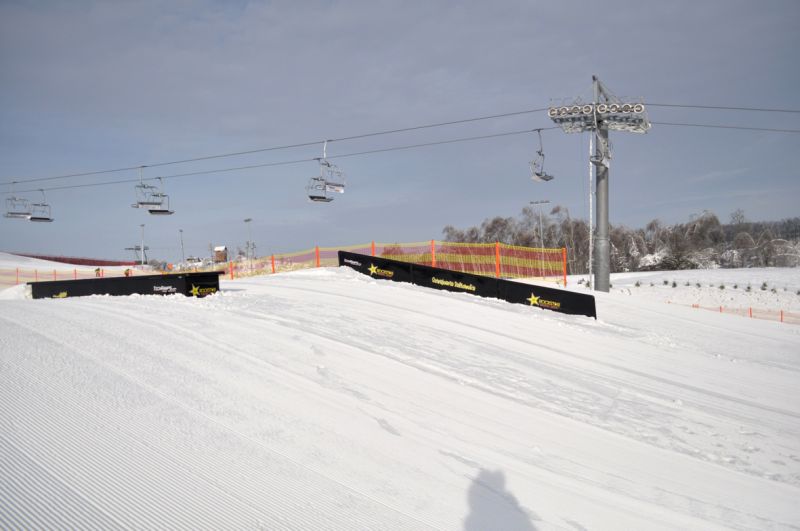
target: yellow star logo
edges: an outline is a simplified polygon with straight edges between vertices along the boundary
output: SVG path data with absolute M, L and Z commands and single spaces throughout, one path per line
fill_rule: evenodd
M 369 268 L 370 275 L 378 274 L 377 273 L 377 269 L 379 268 L 373 264 L 371 264 Z
M 529 301 L 530 305 L 538 305 L 540 297 L 536 297 L 533 293 L 530 298 L 526 299 L 527 300 Z
M 199 296 L 199 287 L 192 284 L 191 293 L 191 295 L 196 297 Z

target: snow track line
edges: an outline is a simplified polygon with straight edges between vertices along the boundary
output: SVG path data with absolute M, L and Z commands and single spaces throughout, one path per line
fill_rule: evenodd
M 563 355 L 587 361 L 601 367 L 606 367 L 639 376 L 645 381 L 633 382 L 624 376 L 589 370 L 587 366 L 581 367 L 580 372 L 586 382 L 597 381 L 654 399 L 653 405 L 671 403 L 673 396 L 680 396 L 684 407 L 693 408 L 708 415 L 722 415 L 738 422 L 751 423 L 767 427 L 766 419 L 759 412 L 777 409 L 707 390 L 697 388 L 635 370 L 628 370 L 618 365 L 575 354 L 511 335 L 497 333 L 492 330 L 411 308 L 389 305 L 350 295 L 348 298 L 401 311 L 420 314 L 435 321 L 443 321 L 469 330 L 474 328 L 521 343 L 528 347 L 536 345 L 549 351 L 554 350 Z M 664 443 L 661 437 L 655 438 L 638 436 L 630 430 L 605 425 L 592 415 L 578 416 L 554 410 L 557 405 L 532 395 L 539 404 L 523 401 L 527 405 L 559 416 L 628 438 L 637 442 L 665 450 L 680 453 L 694 459 L 730 470 L 762 478 L 776 471 L 754 470 L 736 461 L 723 461 L 708 459 L 707 453 L 715 453 L 715 449 L 710 447 L 698 448 L 682 441 L 678 446 Z M 366 352 L 389 358 L 417 369 L 462 383 L 503 398 L 520 402 L 519 394 L 509 394 L 495 386 L 490 387 L 469 377 L 465 383 L 462 374 L 451 365 L 441 365 L 441 360 L 431 359 L 433 366 L 390 355 L 360 342 L 357 346 Z M 688 399 L 682 392 L 665 394 L 663 387 L 646 384 L 651 379 L 676 388 L 699 392 L 697 396 Z M 506 349 L 502 356 L 510 357 L 525 365 L 529 365 L 530 356 L 523 351 Z M 322 333 L 309 326 L 306 333 L 320 336 L 332 341 L 339 341 L 338 336 Z M 734 403 L 744 404 L 754 409 L 751 414 L 744 414 Z M 544 365 L 559 368 L 557 364 L 545 361 L 538 361 Z M 648 424 L 641 426 L 658 432 L 658 427 Z M 789 413 L 789 417 L 797 417 L 793 413 L 778 409 L 774 413 Z M 790 437 L 796 436 L 796 431 L 790 430 L 784 432 Z M 335 293 L 322 292 L 333 297 L 345 297 Z M 680 441 L 679 432 L 673 431 L 673 437 Z M 318 294 L 319 290 L 297 289 Z M 675 417 L 676 424 L 673 429 L 677 431 L 679 418 Z M 715 396 L 722 402 L 711 400 Z M 794 484 L 787 481 L 781 481 L 786 484 Z
M 220 351 L 225 352 L 233 358 L 243 359 L 260 366 L 266 366 L 272 369 L 276 369 L 304 383 L 310 382 L 306 377 L 289 370 L 278 364 L 271 363 L 266 360 L 234 349 L 224 343 L 215 340 L 208 335 L 204 335 L 205 341 L 198 342 L 206 346 L 213 345 Z M 432 528 L 437 528 L 432 524 L 421 520 L 417 517 L 409 514 L 384 502 L 328 476 L 323 472 L 300 462 L 295 458 L 273 448 L 265 447 L 264 448 L 281 456 L 306 469 L 336 484 L 361 496 L 400 514 L 414 521 Z M 125 315 L 121 315 L 119 319 L 128 319 L 139 325 L 143 321 L 149 322 L 162 327 L 166 325 L 175 330 L 186 331 L 186 329 L 178 326 L 173 323 L 169 323 L 146 316 L 137 316 L 136 320 Z M 195 410 L 187 409 L 187 411 L 194 411 L 208 419 L 225 427 L 233 433 L 263 447 L 262 443 L 213 418 Z M 331 342 L 340 343 L 336 339 Z
M 720 506 L 719 508 L 713 503 L 707 502 L 677 493 L 666 491 L 660 491 L 665 495 L 670 497 L 672 503 L 665 505 L 659 505 L 655 494 L 645 495 L 632 491 L 630 484 L 624 488 L 614 488 L 609 491 L 608 486 L 604 488 L 601 480 L 593 479 L 577 474 L 571 474 L 567 476 L 575 483 L 590 486 L 600 492 L 610 491 L 624 499 L 634 499 L 651 505 L 661 510 L 671 511 L 691 517 L 690 512 L 685 512 L 685 506 L 697 503 L 706 505 L 711 510 L 730 510 Z M 370 354 L 386 356 L 363 346 L 341 341 L 336 337 L 325 334 L 310 328 L 300 328 L 307 331 L 306 334 L 317 336 L 328 341 L 337 342 L 352 348 L 356 348 Z M 231 310 L 237 315 L 254 319 L 261 319 L 265 317 L 252 308 L 245 310 Z M 492 390 L 481 386 L 471 386 L 482 391 L 489 392 L 503 399 L 508 399 L 518 401 L 514 397 L 499 393 L 492 393 Z M 713 525 L 720 525 L 723 521 L 717 517 L 711 520 L 705 520 L 707 529 Z M 549 470 L 555 478 L 559 476 L 557 469 L 546 466 L 539 471 Z M 551 488 L 564 489 L 563 482 L 557 480 L 551 484 Z M 701 460 L 705 466 L 716 467 L 720 465 L 705 460 Z M 696 459 L 697 456 L 683 452 L 679 452 L 687 459 Z M 452 377 L 452 374 L 440 374 L 421 368 L 425 371 L 438 376 Z M 662 451 L 676 452 L 674 448 L 655 447 Z M 722 469 L 729 473 L 739 472 L 723 465 Z M 530 476 L 532 481 L 543 481 L 539 475 Z M 644 441 L 634 439 L 646 446 L 655 446 Z M 748 513 L 740 513 L 742 518 L 751 517 Z M 468 445 L 467 441 L 460 441 L 459 446 Z M 519 459 L 521 457 L 512 455 L 507 457 Z M 540 466 L 535 462 L 530 462 L 531 466 Z M 388 357 L 393 361 L 403 361 Z M 419 369 L 415 364 L 410 366 Z M 298 327 L 304 323 L 296 323 Z M 281 326 L 285 323 L 275 323 Z M 519 405 L 529 405 L 521 403 Z
M 125 529 L 124 525 L 102 508 L 73 488 L 62 478 L 0 433 L 0 498 L 3 502 L 0 506 L 0 529 L 32 529 L 42 525 L 47 528 L 57 528 L 66 525 L 73 528 L 104 529 Z M 70 505 L 63 497 L 65 493 L 77 497 L 85 504 L 93 507 L 96 513 L 91 516 L 98 521 L 93 522 L 85 519 L 86 515 L 84 511 Z M 15 498 L 21 498 L 22 506 L 11 503 Z M 46 489 L 45 485 L 51 482 L 56 484 Z M 41 507 L 43 501 L 47 504 L 47 508 Z
M 548 351 L 556 353 L 646 379 L 651 379 L 664 384 L 696 393 L 700 395 L 707 395 L 759 410 L 764 410 L 796 419 L 800 419 L 800 414 L 790 411 L 748 401 L 735 396 L 727 395 L 710 390 L 700 388 L 612 363 L 599 360 L 588 356 L 584 356 L 547 344 L 535 342 L 529 338 L 522 338 L 475 325 L 466 323 L 438 315 L 353 296 L 343 296 L 337 293 L 325 292 L 303 288 L 279 286 L 269 286 L 284 289 L 326 294 L 327 296 L 356 300 L 374 305 L 420 314 L 432 319 L 440 320 L 445 322 L 469 329 L 474 329 L 528 345 L 532 345 Z M 632 385 L 627 380 L 617 379 L 627 386 Z M 642 390 L 654 391 L 646 387 L 641 387 Z M 753 421 L 760 417 L 751 417 Z M 604 374 L 599 376 L 608 377 Z
M 204 416 L 206 415 L 193 410 L 192 411 L 190 407 L 189 410 L 192 413 L 199 414 Z M 233 431 L 233 432 L 238 434 L 239 433 L 234 430 L 230 430 Z M 207 415 L 206 418 L 208 418 Z M 311 525 L 310 522 L 309 525 Z M 117 372 L 119 371 L 114 371 Z M 172 402 L 174 402 L 173 400 Z M 211 420 L 213 420 L 212 418 Z
M 65 402 L 46 405 L 39 395 L 28 393 L 25 405 L 8 410 L 9 401 L 0 402 L 0 406 L 9 418 L 15 418 L 20 431 L 40 430 L 46 424 L 50 429 L 45 433 L 60 433 L 59 441 L 70 441 L 74 444 L 45 444 L 37 441 L 35 445 L 41 454 L 47 454 L 50 460 L 73 471 L 72 480 L 86 492 L 91 492 L 94 498 L 106 500 L 108 506 L 122 507 L 109 498 L 110 494 L 99 488 L 90 478 L 103 479 L 105 486 L 113 485 L 116 492 L 125 493 L 126 504 L 124 512 L 128 513 L 129 519 L 138 520 L 148 527 L 169 527 L 190 529 L 194 526 L 181 525 L 174 515 L 173 505 L 164 505 L 166 500 L 159 500 L 154 504 L 151 496 L 144 497 L 142 491 L 130 489 L 121 478 L 108 474 L 109 470 L 98 462 L 104 460 L 108 466 L 108 459 L 103 452 L 87 456 L 73 445 L 87 433 L 88 425 L 74 426 L 61 420 L 60 416 L 49 415 L 34 426 L 29 426 L 30 420 L 36 418 L 35 404 L 40 404 L 38 412 L 57 410 L 65 404 L 73 411 L 88 411 L 82 402 L 74 398 L 67 398 Z M 89 425 L 95 429 L 90 440 L 96 445 L 103 441 L 107 447 L 123 455 L 129 461 L 132 455 L 140 457 L 154 457 L 149 451 L 154 450 L 128 432 L 123 432 L 127 438 L 109 437 L 104 428 L 108 421 L 108 414 L 104 418 L 92 419 Z M 161 455 L 162 460 L 160 468 L 169 473 L 172 479 L 191 472 L 176 466 L 173 461 Z M 194 508 L 193 514 L 209 513 L 207 509 L 192 497 L 182 499 L 181 509 Z M 38 383 L 40 388 L 53 388 L 35 376 L 29 375 L 30 381 Z M 144 507 L 155 513 L 148 520 L 145 516 Z M 70 395 L 62 392 L 59 396 L 65 398 Z M 212 521 L 205 521 L 206 526 L 211 525 Z M 222 495 L 230 495 L 221 490 Z M 239 521 L 243 526 L 246 521 Z M 91 420 L 85 416 L 84 421 Z
M 339 294 L 299 287 L 269 286 L 287 290 L 296 290 L 318 294 L 322 293 L 334 297 L 357 300 L 382 307 L 423 315 L 429 318 L 453 324 L 468 330 L 473 329 L 488 333 L 526 345 L 539 347 L 544 350 L 643 378 L 641 383 L 633 383 L 628 379 L 603 373 L 582 369 L 588 378 L 598 378 L 630 390 L 657 397 L 666 402 L 670 400 L 671 396 L 664 395 L 663 391 L 649 385 L 645 385 L 645 381 L 652 380 L 679 389 L 695 393 L 700 396 L 694 399 L 688 399 L 682 395 L 683 403 L 703 411 L 707 410 L 720 412 L 727 416 L 759 423 L 763 421 L 761 415 L 755 414 L 749 416 L 743 415 L 739 409 L 722 409 L 698 398 L 708 396 L 743 405 L 755 410 L 763 410 L 794 418 L 800 418 L 800 414 L 767 405 L 763 405 L 725 394 L 692 386 L 652 374 L 634 370 L 617 364 L 601 361 L 596 358 L 584 356 L 542 343 L 535 342 L 528 338 L 521 338 L 489 329 L 418 310 L 379 302 L 361 297 L 339 295 Z M 420 370 L 433 371 L 433 367 L 409 362 L 400 358 L 392 358 Z M 307 329 L 305 333 L 321 336 L 333 341 L 340 341 L 332 335 L 327 335 Z M 370 353 L 386 356 L 386 354 L 359 343 L 359 347 Z M 437 367 L 436 374 L 460 381 L 461 380 Z M 497 390 L 474 384 L 487 392 L 497 394 Z M 525 361 L 527 356 L 520 352 L 516 358 L 520 361 Z M 551 362 L 539 361 L 551 367 L 558 367 Z M 499 394 L 508 399 L 517 400 L 514 396 Z
M 246 440 L 253 444 L 290 462 L 298 467 L 323 478 L 328 482 L 332 483 L 378 505 L 395 512 L 411 521 L 417 522 L 416 529 L 421 525 L 436 528 L 432 524 L 426 523 L 416 517 L 388 505 L 383 502 L 327 476 L 321 472 L 273 448 L 265 446 L 262 442 L 242 433 L 218 420 L 192 408 L 173 397 L 168 396 L 125 371 L 101 361 L 95 357 L 79 351 L 64 341 L 52 337 L 33 326 L 28 326 L 3 316 L 6 320 L 41 336 L 55 341 L 71 350 L 79 357 L 86 358 L 96 364 L 103 367 L 135 384 L 139 387 L 158 397 L 163 401 L 179 408 L 193 415 L 203 417 L 207 421 L 222 428 L 240 439 Z M 331 510 L 335 510 L 335 506 L 331 506 Z

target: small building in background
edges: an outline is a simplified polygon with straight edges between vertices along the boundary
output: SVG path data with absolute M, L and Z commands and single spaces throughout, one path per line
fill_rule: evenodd
M 214 263 L 228 262 L 228 251 L 226 246 L 215 246 L 214 249 Z

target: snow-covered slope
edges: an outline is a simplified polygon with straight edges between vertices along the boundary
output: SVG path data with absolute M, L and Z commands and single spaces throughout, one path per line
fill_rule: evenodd
M 800 525 L 800 327 L 685 308 L 618 293 L 598 296 L 598 320 L 367 278 L 347 269 L 321 269 L 225 282 L 220 294 L 203 299 L 168 296 L 94 297 L 58 300 L 26 300 L 20 287 L 6 292 L 0 311 L 0 528 L 375 529 L 797 529 Z

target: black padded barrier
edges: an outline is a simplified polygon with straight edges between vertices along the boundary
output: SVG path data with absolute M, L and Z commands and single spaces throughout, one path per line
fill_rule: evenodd
M 31 287 L 32 297 L 36 299 L 47 298 L 63 298 L 96 295 L 108 295 L 121 296 L 134 294 L 157 295 L 182 294 L 187 296 L 202 297 L 219 292 L 219 275 L 224 274 L 223 270 L 208 272 L 186 273 L 162 275 L 146 275 L 126 277 L 110 277 L 74 280 L 48 281 L 28 283 Z
M 562 313 L 592 317 L 596 319 L 596 311 L 595 298 L 591 295 L 583 294 L 560 289 L 540 286 L 438 268 L 343 251 L 338 251 L 339 266 L 346 266 L 371 277 L 411 283 L 425 287 L 500 299 L 511 303 L 524 304 Z

